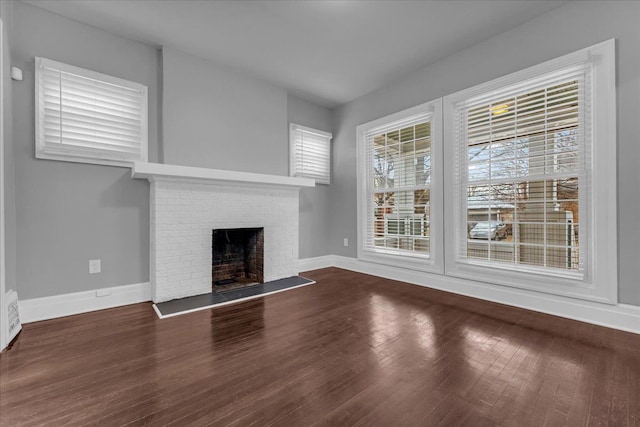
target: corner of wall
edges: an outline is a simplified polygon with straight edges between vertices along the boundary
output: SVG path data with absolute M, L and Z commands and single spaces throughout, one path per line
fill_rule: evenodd
M 329 186 L 320 184 L 312 188 L 305 188 L 300 190 L 299 209 L 300 214 L 299 241 L 299 254 L 301 258 L 311 258 L 330 254 L 328 236 L 331 230 L 329 218 L 331 209 L 330 192 L 335 183 L 333 171 Z M 287 93 L 287 123 L 293 123 L 332 133 L 333 129 L 332 111 L 328 108 L 314 103 L 291 93 Z M 332 172 L 333 168 L 333 146 L 332 148 Z
M 3 22 L 3 55 L 4 71 L 2 85 L 3 96 L 4 156 L 4 173 L 5 239 L 5 269 L 6 291 L 12 289 L 18 292 L 16 280 L 16 239 L 15 235 L 16 221 L 15 198 L 15 175 L 13 141 L 12 86 L 12 81 L 8 70 L 11 63 L 11 44 L 13 24 L 13 2 L 2 1 L 0 5 L 0 17 Z
M 149 161 L 160 163 L 164 163 L 164 139 L 163 135 L 164 127 L 163 117 L 164 95 L 164 74 L 163 70 L 164 52 L 164 47 L 157 49 L 157 125 L 157 145 L 156 143 L 157 151 L 154 157 L 150 157 Z

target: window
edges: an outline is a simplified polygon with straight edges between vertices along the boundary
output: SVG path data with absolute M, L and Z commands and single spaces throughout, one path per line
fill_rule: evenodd
M 134 161 L 147 161 L 147 88 L 143 85 L 42 58 L 36 58 L 36 94 L 37 100 L 36 119 L 36 158 L 124 166 L 128 166 Z
M 330 174 L 331 148 L 330 143 L 332 135 L 329 133 L 298 125 L 292 123 L 290 126 L 290 176 L 303 177 L 315 179 L 316 183 L 325 184 L 330 184 Z
M 589 141 L 584 129 L 586 96 L 584 87 L 587 76 L 581 66 L 560 76 L 550 75 L 538 84 L 523 88 L 518 85 L 512 93 L 502 93 L 489 99 L 482 98 L 478 101 L 459 104 L 456 114 L 460 121 L 456 128 L 465 132 L 464 156 L 458 156 L 459 166 L 458 171 L 467 173 L 459 178 L 465 182 L 466 197 L 460 207 L 466 211 L 468 235 L 462 242 L 463 250 L 459 257 L 494 264 L 541 268 L 556 272 L 574 272 L 581 277 L 584 272 L 584 259 L 581 255 L 580 214 L 584 209 L 579 190 L 586 184 L 583 163 Z
M 483 283 L 508 286 L 609 303 L 617 301 L 615 41 L 611 40 L 434 101 L 358 126 L 358 259 L 436 273 Z
M 438 251 L 434 251 L 440 241 L 441 228 L 439 224 L 440 192 L 441 181 L 438 175 L 440 168 L 433 159 L 437 159 L 441 149 L 441 102 L 432 102 L 359 126 L 359 214 L 360 228 L 359 257 L 424 270 L 440 270 Z
M 450 274 L 498 283 L 610 301 L 614 301 L 616 283 L 615 170 L 615 93 L 613 83 L 613 40 L 455 94 L 445 98 L 448 148 L 446 155 L 448 170 L 448 216 L 451 220 L 447 240 L 453 243 L 447 255 L 447 269 Z

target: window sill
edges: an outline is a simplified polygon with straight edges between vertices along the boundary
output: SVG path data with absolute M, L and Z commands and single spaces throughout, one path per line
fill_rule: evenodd
M 367 250 L 361 250 L 358 256 L 358 260 L 363 261 L 381 264 L 413 270 L 437 274 L 443 274 L 443 268 L 435 261 L 431 255 L 403 255 Z
M 37 159 L 61 161 L 108 166 L 124 167 L 129 168 L 134 164 L 135 160 L 120 160 L 86 157 L 76 155 L 41 152 L 36 152 L 35 156 Z
M 588 274 L 574 273 L 569 274 L 565 273 L 556 275 L 551 272 L 532 272 L 525 269 L 514 269 L 492 265 L 492 266 L 483 265 L 479 262 L 463 262 L 455 261 L 447 264 L 445 271 L 446 276 L 482 282 L 487 284 L 503 286 L 586 300 L 594 301 L 600 303 L 613 304 L 617 303 L 617 283 L 593 283 Z

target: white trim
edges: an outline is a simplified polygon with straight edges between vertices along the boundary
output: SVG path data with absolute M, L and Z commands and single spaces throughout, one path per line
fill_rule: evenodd
M 327 255 L 323 256 L 301 259 L 298 264 L 302 271 L 331 267 L 336 267 L 358 272 L 481 299 L 598 325 L 640 334 L 640 306 L 625 304 L 605 304 L 524 290 L 520 289 L 493 285 L 471 280 L 443 276 L 372 263 L 338 255 Z M 150 301 L 150 286 L 148 282 L 111 288 L 112 295 L 105 297 L 96 297 L 96 290 L 25 300 L 18 302 L 22 324 L 142 302 Z M 278 292 L 270 293 L 222 304 L 233 303 Z
M 630 332 L 640 334 L 640 306 L 625 304 L 606 304 L 515 288 L 484 283 L 478 281 L 433 274 L 362 261 L 355 258 L 333 255 L 318 257 L 318 264 L 328 267 L 327 260 L 333 260 L 332 266 L 353 271 L 463 295 L 566 318 Z M 314 264 L 314 258 L 304 259 L 306 265 Z
M 106 288 L 101 289 L 111 293 L 102 297 L 97 297 L 97 292 L 101 290 L 97 289 L 53 296 L 29 299 L 19 301 L 19 308 L 22 324 L 78 314 L 126 305 L 149 301 L 151 300 L 151 291 L 149 282 Z
M 534 291 L 616 305 L 618 285 L 617 269 L 616 138 L 615 38 L 592 46 L 444 97 L 445 137 L 445 193 L 449 196 L 445 200 L 445 216 L 454 220 L 445 222 L 445 275 L 462 279 L 475 280 Z M 589 129 L 592 136 L 591 155 L 590 188 L 586 197 L 587 219 L 581 218 L 581 230 L 588 229 L 584 245 L 587 249 L 585 276 L 578 279 L 552 274 L 531 273 L 518 266 L 505 264 L 504 268 L 481 266 L 460 258 L 461 247 L 462 219 L 456 206 L 456 199 L 465 193 L 456 180 L 456 157 L 454 117 L 456 105 L 461 102 L 491 91 L 521 83 L 586 61 L 590 63 L 592 73 L 591 78 L 592 102 L 587 108 L 591 110 L 592 118 Z
M 442 99 L 440 98 L 404 110 L 357 126 L 357 221 L 358 225 L 357 242 L 357 256 L 360 260 L 399 266 L 411 269 L 436 273 L 444 273 L 443 194 L 443 179 L 442 158 L 443 154 Z M 430 247 L 429 256 L 406 256 L 391 254 L 386 254 L 365 249 L 365 241 L 367 237 L 368 193 L 368 171 L 365 133 L 370 130 L 424 113 L 431 113 L 431 182 L 429 186 L 430 194 L 430 214 L 429 218 L 430 228 Z
M 8 318 L 6 294 L 5 233 L 5 216 L 4 171 L 4 71 L 4 24 L 0 18 L 0 352 L 8 345 Z
M 247 301 L 282 292 L 306 286 L 317 283 L 314 281 L 309 281 L 311 282 L 290 287 L 283 289 L 273 291 L 266 293 L 260 294 L 225 302 L 222 302 L 192 309 L 174 313 L 165 315 L 162 315 L 157 307 L 157 304 L 153 303 L 153 308 L 158 317 L 158 318 L 162 319 L 181 315 L 195 312 L 211 308 L 215 308 Z
M 72 154 L 66 155 L 64 154 L 48 153 L 41 151 L 36 153 L 36 158 L 44 160 L 66 161 L 76 163 L 93 164 L 107 166 L 111 166 L 128 168 L 132 167 L 133 161 L 125 160 L 116 160 L 110 159 L 85 157 L 80 155 Z
M 332 255 L 321 256 L 301 259 L 298 260 L 298 273 L 308 271 L 320 269 L 335 266 L 335 257 Z
M 309 127 L 293 123 L 290 123 L 290 131 L 296 130 L 300 130 L 319 135 L 326 138 L 330 140 L 332 139 L 332 133 Z
M 315 183 L 314 179 L 243 172 L 174 165 L 142 162 L 135 162 L 131 168 L 132 173 L 132 178 L 141 179 L 146 179 L 152 182 L 159 179 L 166 181 L 179 181 L 184 180 L 197 182 L 216 183 L 223 183 L 250 184 L 257 187 L 267 186 L 274 187 L 314 187 Z

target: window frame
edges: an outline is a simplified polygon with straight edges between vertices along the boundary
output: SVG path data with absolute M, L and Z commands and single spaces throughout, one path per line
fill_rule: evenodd
M 357 126 L 357 207 L 358 231 L 357 256 L 359 260 L 383 264 L 415 270 L 440 274 L 444 273 L 443 226 L 443 194 L 442 151 L 443 139 L 442 116 L 442 99 L 437 99 Z M 431 114 L 431 131 L 430 198 L 429 222 L 430 226 L 430 247 L 428 256 L 411 256 L 385 253 L 368 250 L 365 245 L 367 237 L 368 200 L 370 196 L 368 176 L 366 133 L 370 130 L 420 114 Z
M 330 185 L 331 177 L 331 146 L 332 134 L 328 132 L 301 125 L 293 123 L 289 123 L 289 175 L 293 177 L 304 177 L 316 180 L 316 184 Z M 296 170 L 296 131 L 311 133 L 326 138 L 326 142 L 328 146 L 328 155 L 326 159 L 327 173 L 326 178 L 319 178 L 316 176 L 307 174 L 304 170 L 300 171 Z
M 35 57 L 35 157 L 41 159 L 124 167 L 131 167 L 134 162 L 148 162 L 148 87 L 142 84 L 52 60 L 40 57 Z M 46 143 L 42 129 L 41 119 L 44 115 L 44 100 L 41 94 L 41 70 L 44 66 L 61 72 L 73 74 L 100 82 L 119 86 L 140 92 L 140 150 L 129 158 L 121 156 L 111 156 L 107 151 L 97 151 L 92 154 L 90 149 L 79 149 L 73 146 L 59 147 L 52 147 Z
M 587 48 L 458 92 L 444 98 L 445 140 L 444 167 L 446 171 L 444 192 L 448 195 L 445 201 L 445 217 L 457 219 L 445 224 L 446 251 L 445 274 L 461 278 L 613 304 L 617 301 L 616 146 L 615 40 L 609 40 Z M 590 153 L 585 162 L 588 190 L 581 203 L 587 202 L 586 211 L 587 219 L 585 224 L 581 218 L 580 227 L 586 227 L 584 246 L 586 250 L 584 275 L 580 278 L 543 271 L 530 271 L 499 266 L 485 266 L 466 262 L 459 257 L 461 238 L 460 217 L 467 214 L 456 212 L 456 199 L 462 197 L 461 192 L 467 186 L 456 182 L 457 159 L 454 121 L 456 104 L 471 98 L 507 87 L 583 62 L 591 65 L 591 81 L 587 89 L 591 90 L 591 104 L 585 107 L 592 114 L 585 126 L 591 134 Z

